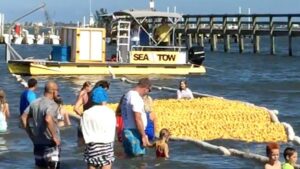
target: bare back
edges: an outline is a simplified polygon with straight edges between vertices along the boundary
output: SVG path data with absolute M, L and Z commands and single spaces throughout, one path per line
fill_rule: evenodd
M 264 169 L 281 169 L 281 163 L 278 161 L 277 161 L 273 164 L 266 163 L 264 167 Z
M 89 100 L 89 93 L 84 90 L 80 91 L 80 92 L 78 96 L 74 107 L 74 111 L 79 115 L 83 114 L 82 113 L 82 111 L 81 107 L 82 105 L 83 111 L 86 110 L 91 107 L 90 104 L 91 106 L 91 102 Z
M 6 120 L 8 118 L 10 113 L 9 112 L 9 105 L 6 103 L 2 103 L 4 104 L 0 104 L 0 112 L 4 114 L 3 115 L 5 118 Z
M 156 152 L 156 156 L 159 157 L 164 157 L 168 158 L 169 156 L 169 151 L 168 144 L 164 141 L 166 140 L 157 140 L 155 143 Z
M 88 102 L 89 97 L 87 92 L 84 90 L 80 91 L 79 97 L 83 100 L 82 101 L 83 105 L 87 104 Z

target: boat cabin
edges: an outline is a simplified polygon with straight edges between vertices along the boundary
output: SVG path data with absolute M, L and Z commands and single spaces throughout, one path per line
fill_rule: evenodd
M 53 46 L 52 55 L 52 60 L 59 61 L 66 61 L 78 63 L 100 62 L 104 63 L 106 59 L 106 39 L 105 41 L 106 34 L 106 30 L 103 28 L 91 28 L 67 27 L 63 27 L 61 31 L 61 46 Z M 60 58 L 58 57 L 64 56 L 64 51 L 68 55 L 67 59 Z M 62 52 L 59 51 L 62 50 Z
M 177 13 L 146 10 L 124 10 L 112 13 L 115 19 L 112 30 L 115 30 L 117 50 L 117 61 L 123 63 L 146 64 L 186 64 L 197 59 L 198 62 L 194 64 L 201 65 L 204 58 L 204 52 L 202 48 L 193 48 L 192 51 L 188 51 L 187 47 L 183 46 L 175 46 L 175 30 L 179 21 L 183 18 L 181 15 Z M 193 55 L 192 58 L 187 54 Z M 197 49 L 197 53 L 193 51 Z

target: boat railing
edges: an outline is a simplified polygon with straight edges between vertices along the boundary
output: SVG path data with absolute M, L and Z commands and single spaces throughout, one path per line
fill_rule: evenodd
M 186 51 L 186 47 L 178 46 L 143 46 L 137 45 L 139 46 L 134 45 L 132 46 L 131 47 L 131 51 L 176 51 L 180 52 L 182 51 Z
M 23 60 L 24 58 L 12 47 L 10 43 L 7 43 L 6 45 L 6 58 L 8 58 L 7 56 L 9 56 L 9 61 L 10 60 Z

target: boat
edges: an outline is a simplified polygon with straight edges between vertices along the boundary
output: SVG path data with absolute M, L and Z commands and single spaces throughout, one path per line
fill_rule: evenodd
M 29 34 L 29 31 L 25 29 L 22 30 L 22 31 L 24 35 L 24 37 L 22 43 L 25 44 L 31 45 L 34 44 L 35 38 L 33 34 Z
M 14 26 L 13 33 L 13 37 L 12 35 L 13 39 L 12 40 L 14 44 L 18 44 L 16 45 L 22 44 L 23 39 L 22 32 L 22 28 L 20 24 L 18 23 Z
M 44 45 L 45 39 L 44 33 L 41 34 L 43 35 L 37 35 L 36 38 L 36 44 L 39 45 Z
M 51 58 L 43 60 L 39 59 L 23 59 L 13 48 L 10 44 L 6 45 L 6 52 L 9 71 L 14 74 L 27 75 L 147 75 L 151 74 L 162 75 L 190 75 L 188 74 L 199 75 L 204 74 L 206 70 L 202 63 L 204 59 L 204 52 L 202 47 L 193 47 L 189 48 L 181 46 L 174 45 L 174 34 L 177 24 L 182 18 L 181 14 L 175 13 L 163 12 L 147 10 L 124 10 L 113 13 L 115 19 L 114 21 L 117 25 L 117 37 L 116 54 L 111 57 L 106 57 L 106 30 L 102 28 L 63 27 L 61 31 L 61 45 L 54 45 L 51 54 Z M 160 41 L 155 40 L 151 32 L 147 32 L 149 39 L 149 45 L 145 46 L 137 45 L 131 45 L 130 40 L 131 24 L 134 20 L 138 25 L 139 29 L 146 31 L 142 24 L 145 20 L 157 22 L 161 22 L 162 18 L 167 18 L 171 25 L 168 34 L 173 35 L 173 41 L 167 46 L 160 46 Z

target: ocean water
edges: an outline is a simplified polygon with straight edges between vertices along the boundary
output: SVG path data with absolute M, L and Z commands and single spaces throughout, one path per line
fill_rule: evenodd
M 207 73 L 202 76 L 184 76 L 163 77 L 155 76 L 151 77 L 155 85 L 167 86 L 177 88 L 179 81 L 183 79 L 187 80 L 192 91 L 225 97 L 225 98 L 250 102 L 260 106 L 264 106 L 270 109 L 275 109 L 279 111 L 279 120 L 290 123 L 293 127 L 297 135 L 300 135 L 300 59 L 299 40 L 295 38 L 294 45 L 294 56 L 288 56 L 288 47 L 287 38 L 276 39 L 277 47 L 275 56 L 269 55 L 269 39 L 262 39 L 261 46 L 261 52 L 258 54 L 252 54 L 252 43 L 246 43 L 244 53 L 239 55 L 237 45 L 232 43 L 231 52 L 227 53 L 222 52 L 223 48 L 222 44 L 219 44 L 217 52 L 209 52 L 210 46 L 206 44 L 206 57 L 205 64 L 207 68 Z M 205 150 L 193 143 L 180 141 L 170 141 L 170 159 L 166 160 L 157 160 L 153 150 L 149 149 L 146 156 L 142 158 L 129 159 L 125 157 L 121 145 L 116 142 L 116 160 L 112 167 L 116 169 L 159 169 L 176 168 L 197 169 L 210 169 L 214 168 L 223 169 L 245 169 L 262 168 L 264 164 L 255 161 L 237 157 L 225 156 Z M 19 122 L 18 117 L 19 113 L 18 108 L 20 95 L 24 88 L 8 72 L 4 57 L 4 46 L 0 44 L 0 88 L 5 90 L 11 111 L 11 116 L 9 120 L 9 132 L 0 135 L 0 169 L 15 168 L 13 169 L 34 168 L 34 160 L 32 151 L 32 144 L 24 131 L 18 127 Z M 50 79 L 57 81 L 60 87 L 60 93 L 67 104 L 73 104 L 83 82 L 87 80 L 95 82 L 101 79 L 105 79 L 111 81 L 111 87 L 109 91 L 110 101 L 117 102 L 123 93 L 130 89 L 132 85 L 108 77 L 93 75 L 95 76 L 37 76 L 39 83 L 37 93 L 41 95 L 45 82 Z M 83 147 L 78 147 L 77 143 L 76 122 L 72 121 L 74 125 L 69 128 L 62 129 L 62 169 L 77 169 L 86 168 L 83 158 Z M 211 140 L 210 143 L 238 149 L 249 152 L 265 155 L 265 143 L 250 143 L 238 141 L 226 140 Z M 51 46 L 47 45 L 41 46 L 33 46 L 21 45 L 15 47 L 24 57 L 47 58 L 51 50 Z M 155 98 L 171 98 L 177 95 L 172 92 L 155 90 L 150 94 Z M 287 145 L 293 145 L 290 143 L 281 145 L 281 153 Z M 128 77 L 135 80 L 138 77 Z M 109 55 L 114 52 L 111 48 Z M 300 146 L 294 145 L 297 149 Z M 27 79 L 30 77 L 23 77 Z

